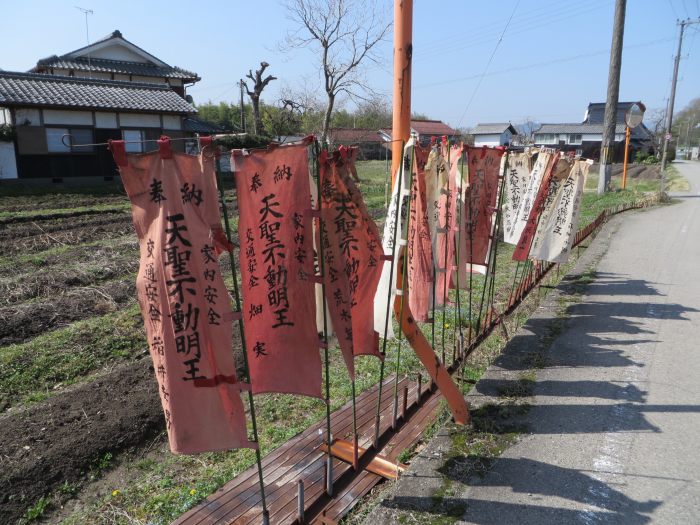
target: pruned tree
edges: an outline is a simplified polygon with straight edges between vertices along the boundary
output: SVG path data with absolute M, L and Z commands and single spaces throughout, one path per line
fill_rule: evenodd
M 260 110 L 260 97 L 265 87 L 272 81 L 278 79 L 270 74 L 266 78 L 262 78 L 265 71 L 270 65 L 264 61 L 260 63 L 260 68 L 253 73 L 252 68 L 246 76 L 252 81 L 252 91 L 248 86 L 247 82 L 243 81 L 243 85 L 247 93 L 251 100 L 253 108 L 254 126 L 254 132 L 256 135 L 262 133 L 263 129 L 263 125 Z
M 354 99 L 366 99 L 368 94 L 373 94 L 373 90 L 366 84 L 360 66 L 367 61 L 375 62 L 379 60 L 375 46 L 387 36 L 391 24 L 383 22 L 384 18 L 378 14 L 374 0 L 289 0 L 287 5 L 288 18 L 297 26 L 287 36 L 285 40 L 286 45 L 291 48 L 311 48 L 319 57 L 319 62 L 326 99 L 321 134 L 321 141 L 326 142 L 333 112 L 339 96 L 346 95 Z

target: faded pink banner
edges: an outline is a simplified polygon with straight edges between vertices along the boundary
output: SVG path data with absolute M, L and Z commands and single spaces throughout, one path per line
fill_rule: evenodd
M 321 397 L 321 364 L 319 350 L 320 343 L 315 323 L 314 254 L 312 239 L 311 191 L 309 181 L 308 142 L 304 142 L 265 150 L 256 150 L 246 154 L 236 151 L 231 163 L 237 170 L 235 174 L 239 211 L 239 230 L 244 322 L 253 393 L 276 392 Z
M 257 446 L 247 440 L 245 413 L 240 395 L 243 385 L 237 382 L 232 347 L 231 301 L 220 272 L 217 256 L 226 248 L 220 221 L 213 159 L 171 152 L 168 140 L 161 142 L 162 155 L 158 151 L 146 154 L 125 155 L 122 141 L 114 141 L 115 158 L 120 165 L 121 177 L 132 205 L 133 218 L 140 245 L 140 267 L 137 279 L 137 291 L 167 426 L 170 447 L 173 452 L 187 454 Z

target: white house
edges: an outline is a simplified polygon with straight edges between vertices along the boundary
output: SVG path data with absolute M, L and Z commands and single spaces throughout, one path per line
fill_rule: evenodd
M 602 140 L 605 103 L 590 103 L 582 123 L 543 124 L 534 134 L 534 145 L 555 147 L 568 151 L 573 151 L 588 158 L 599 159 Z M 615 160 L 620 161 L 624 155 L 625 126 L 625 113 L 634 102 L 618 102 L 615 130 Z M 648 151 L 652 148 L 653 134 L 641 123 L 639 126 L 631 130 L 630 144 L 632 151 L 644 149 Z
M 510 145 L 515 135 L 517 135 L 517 130 L 509 123 L 479 123 L 470 133 L 474 138 L 474 146 L 499 146 Z
M 1 142 L 0 178 L 51 179 L 58 182 L 67 177 L 103 177 L 109 180 L 118 173 L 107 147 L 78 146 L 82 144 L 103 143 L 110 139 L 122 139 L 135 142 L 127 144 L 127 151 L 136 152 L 155 149 L 155 143 L 141 143 L 137 141 L 156 139 L 163 133 L 175 139 L 190 136 L 195 129 L 201 132 L 202 122 L 194 118 L 196 111 L 186 93 L 186 87 L 200 80 L 197 74 L 168 64 L 125 39 L 118 30 L 103 39 L 61 56 L 53 56 L 40 60 L 30 72 L 0 71 L 0 125 L 4 123 L 14 127 L 12 142 Z M 174 141 L 174 147 L 183 151 L 184 141 Z

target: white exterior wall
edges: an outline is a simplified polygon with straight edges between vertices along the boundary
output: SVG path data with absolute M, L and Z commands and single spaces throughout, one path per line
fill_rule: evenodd
M 17 179 L 18 177 L 15 153 L 14 144 L 10 142 L 0 142 L 0 179 Z
M 123 128 L 161 128 L 160 115 L 147 114 L 119 113 L 120 126 Z
M 95 112 L 95 128 L 106 128 L 113 129 L 118 128 L 117 121 L 117 114 L 108 112 Z
M 44 123 L 50 125 L 84 125 L 91 126 L 93 123 L 92 112 L 88 111 L 53 110 L 50 109 L 43 109 L 44 119 Z
M 111 80 L 111 73 L 103 72 L 94 72 L 79 70 L 75 70 L 73 75 L 77 78 L 105 79 Z
M 114 43 L 116 44 L 107 45 L 98 49 L 93 49 L 90 54 L 91 57 L 96 58 L 100 58 L 114 60 L 140 62 L 144 63 L 148 61 L 142 56 L 128 49 L 123 45 Z
M 166 83 L 165 79 L 162 77 L 153 77 L 141 76 L 133 75 L 132 77 L 132 81 L 134 82 L 151 83 Z
M 163 118 L 163 130 L 181 130 L 182 126 L 181 119 L 179 116 L 163 115 L 162 120 Z
M 5 108 L 0 108 L 0 125 L 12 125 L 11 114 L 9 110 L 10 109 Z
M 16 110 L 15 114 L 16 120 L 15 125 L 20 125 L 41 126 L 41 117 L 39 109 L 29 109 L 21 108 Z
M 497 146 L 501 145 L 501 140 L 502 134 L 485 134 L 483 135 L 479 135 L 474 137 L 474 146 Z

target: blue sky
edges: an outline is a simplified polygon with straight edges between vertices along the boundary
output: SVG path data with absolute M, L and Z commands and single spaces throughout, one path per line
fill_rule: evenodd
M 415 0 L 413 109 L 456 126 L 472 126 L 478 122 L 523 121 L 528 118 L 541 122 L 580 122 L 588 102 L 605 101 L 614 6 L 614 0 L 502 0 L 498 2 L 467 0 L 436 1 Z M 275 0 L 188 2 L 176 0 L 139 2 L 133 1 L 29 0 L 3 2 L 3 45 L 0 54 L 0 69 L 26 71 L 40 58 L 68 52 L 85 45 L 84 15 L 73 6 L 78 5 L 95 11 L 89 18 L 90 36 L 93 41 L 119 28 L 127 39 L 170 64 L 196 71 L 204 79 L 189 90 L 197 102 L 238 100 L 236 81 L 263 59 L 271 63 L 270 72 L 279 77 L 265 92 L 263 98 L 274 103 L 283 87 L 319 86 L 315 55 L 306 49 L 280 54 L 278 46 L 291 26 L 282 3 Z M 669 94 L 672 62 L 678 35 L 677 18 L 700 17 L 700 0 L 628 0 L 620 93 L 620 100 L 642 100 L 649 109 L 664 107 Z M 682 109 L 690 100 L 700 96 L 700 25 L 686 31 L 675 108 Z M 379 49 L 385 63 L 367 69 L 367 80 L 376 90 L 391 99 L 391 36 Z M 390 0 L 379 0 L 388 16 L 392 15 Z M 513 17 L 498 47 L 497 43 L 512 13 Z M 482 77 L 494 48 L 494 58 Z

